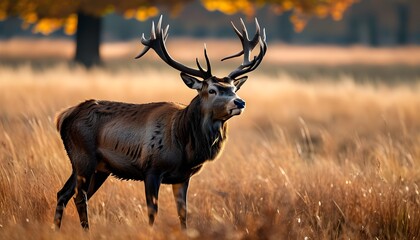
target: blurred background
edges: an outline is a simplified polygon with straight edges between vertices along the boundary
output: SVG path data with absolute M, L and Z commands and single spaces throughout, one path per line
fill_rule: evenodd
M 207 0 L 199 1 L 190 0 L 178 1 L 125 1 L 130 3 L 125 6 L 113 6 L 113 1 L 75 1 L 76 6 L 68 6 L 60 2 L 45 6 L 50 1 L 8 1 L 2 0 L 0 29 L 1 39 L 5 40 L 18 37 L 45 38 L 45 34 L 49 34 L 49 38 L 74 39 L 68 34 L 74 34 L 77 22 L 74 15 L 81 11 L 99 21 L 102 42 L 128 41 L 139 38 L 140 33 L 149 29 L 149 24 L 142 23 L 147 19 L 162 14 L 170 18 L 172 36 L 188 36 L 198 38 L 228 38 L 232 37 L 230 25 L 228 23 L 241 17 L 251 18 L 255 15 L 268 28 L 270 40 L 296 44 L 337 44 L 342 45 L 361 44 L 371 46 L 393 46 L 420 43 L 420 17 L 417 13 L 420 8 L 420 2 L 411 0 L 348 0 L 316 1 L 300 0 L 254 1 L 250 0 L 228 1 Z M 64 23 L 55 23 L 51 21 L 56 17 L 65 19 Z M 51 19 L 49 27 L 44 18 Z M 35 3 L 40 5 L 31 6 L 31 2 Z
M 187 44 L 177 43 L 174 51 L 181 50 L 180 57 L 192 62 L 200 52 L 205 39 L 225 40 L 228 42 L 236 37 L 230 25 L 231 20 L 239 24 L 239 17 L 245 18 L 249 29 L 256 16 L 266 29 L 270 48 L 266 61 L 284 70 L 305 77 L 309 70 L 302 69 L 298 70 L 295 64 L 326 65 L 356 65 L 367 64 L 372 66 L 385 65 L 406 65 L 406 71 L 417 74 L 416 68 L 409 67 L 420 64 L 420 54 L 416 46 L 420 43 L 420 17 L 417 13 L 420 9 L 420 2 L 413 0 L 332 0 L 328 1 L 300 0 L 282 0 L 272 1 L 242 0 L 232 1 L 208 0 L 158 1 L 133 0 L 121 2 L 112 0 L 102 1 L 88 0 L 68 1 L 28 0 L 0 0 L 0 61 L 12 63 L 33 59 L 58 59 L 76 62 L 88 67 L 104 63 L 108 60 L 121 58 L 128 59 L 136 54 L 140 47 L 139 41 L 141 34 L 150 32 L 150 18 L 155 19 L 160 15 L 164 15 L 164 23 L 169 23 L 171 39 L 187 38 L 194 41 Z M 220 57 L 215 51 L 221 48 L 210 49 L 210 55 Z M 235 49 L 238 43 L 226 47 Z M 189 46 L 194 43 L 199 44 L 193 48 Z M 324 68 L 330 72 L 335 72 L 330 68 Z M 195 51 L 190 55 L 185 53 Z
M 420 0 L 123 0 L 0 0 L 0 239 L 151 239 L 186 238 L 219 239 L 419 239 L 420 232 L 420 166 Z M 179 78 L 179 72 L 168 66 L 151 50 L 139 60 L 133 59 L 143 48 L 140 39 L 143 32 L 149 38 L 152 21 L 157 21 L 162 14 L 164 23 L 170 25 L 167 47 L 172 57 L 185 65 L 194 66 L 196 57 L 203 63 L 203 46 L 205 42 L 212 65 L 212 73 L 219 77 L 225 76 L 241 64 L 241 57 L 222 62 L 221 58 L 241 51 L 241 45 L 231 26 L 231 21 L 240 28 L 240 17 L 244 20 L 251 37 L 255 31 L 255 17 L 266 30 L 268 49 L 263 61 L 238 93 L 247 103 L 247 109 L 242 115 L 229 120 L 229 140 L 220 159 L 208 164 L 191 182 L 189 193 L 189 225 L 192 231 L 180 231 L 170 186 L 161 186 L 159 214 L 153 233 L 148 226 L 143 184 L 109 179 L 88 204 L 92 230 L 87 236 L 81 229 L 74 204 L 69 203 L 61 232 L 54 232 L 50 229 L 56 204 L 56 194 L 70 174 L 71 167 L 54 123 L 54 115 L 62 109 L 91 98 L 136 103 L 169 101 L 187 104 L 197 93 L 187 88 Z

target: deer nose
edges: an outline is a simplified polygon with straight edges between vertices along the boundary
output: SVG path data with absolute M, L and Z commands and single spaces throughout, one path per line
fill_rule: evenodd
M 245 108 L 245 101 L 241 99 L 236 99 L 235 98 L 234 103 L 239 109 Z

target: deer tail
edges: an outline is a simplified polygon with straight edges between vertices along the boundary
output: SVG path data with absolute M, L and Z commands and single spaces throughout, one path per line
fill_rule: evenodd
M 75 110 L 76 106 L 68 108 L 63 111 L 59 112 L 55 117 L 55 122 L 57 130 L 60 132 L 62 125 L 65 119 L 70 116 L 73 111 Z

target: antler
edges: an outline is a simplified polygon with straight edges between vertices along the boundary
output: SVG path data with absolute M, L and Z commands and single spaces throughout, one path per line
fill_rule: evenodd
M 207 68 L 205 71 L 201 66 L 197 57 L 196 59 L 196 63 L 198 67 L 198 70 L 186 66 L 178 62 L 171 57 L 167 51 L 165 43 L 168 37 L 168 33 L 169 25 L 167 25 L 165 29 L 162 29 L 162 14 L 155 29 L 154 21 L 152 23 L 151 36 L 148 40 L 144 37 L 144 33 L 142 34 L 141 43 L 145 46 L 141 53 L 136 56 L 135 59 L 139 58 L 146 54 L 151 47 L 158 55 L 162 60 L 172 67 L 178 70 L 187 74 L 205 79 L 212 77 L 210 64 L 209 59 L 207 55 L 206 46 L 204 46 L 204 52 Z
M 233 79 L 239 76 L 252 71 L 258 67 L 262 60 L 266 52 L 267 48 L 265 29 L 264 27 L 262 37 L 261 34 L 260 27 L 258 22 L 256 18 L 255 19 L 256 29 L 256 33 L 252 40 L 249 40 L 248 33 L 245 25 L 242 19 L 240 19 L 242 26 L 242 33 L 237 29 L 233 22 L 232 23 L 233 29 L 240 39 L 242 44 L 243 50 L 237 53 L 224 58 L 220 61 L 222 61 L 243 55 L 244 55 L 243 63 L 236 69 L 227 76 Z M 252 51 L 258 43 L 260 46 L 260 53 L 251 60 L 250 61 L 250 56 Z

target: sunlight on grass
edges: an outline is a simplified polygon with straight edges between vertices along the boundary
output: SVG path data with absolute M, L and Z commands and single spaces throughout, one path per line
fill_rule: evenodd
M 180 229 L 170 186 L 163 185 L 160 191 L 159 212 L 154 229 L 148 228 L 143 183 L 110 178 L 89 202 L 90 232 L 85 234 L 79 224 L 74 204 L 70 202 L 65 212 L 61 232 L 53 232 L 51 228 L 56 201 L 56 193 L 70 174 L 70 164 L 53 123 L 54 116 L 59 110 L 91 98 L 140 103 L 156 101 L 173 101 L 187 104 L 196 93 L 185 87 L 175 72 L 153 69 L 122 69 L 115 71 L 100 68 L 91 70 L 64 65 L 38 70 L 26 65 L 16 67 L 0 66 L 0 239 L 34 238 L 39 239 L 97 239 L 102 238 L 135 239 L 152 238 L 156 239 L 179 238 L 215 239 L 228 238 L 318 239 L 333 238 L 368 239 L 374 238 L 385 239 L 417 238 L 420 233 L 420 198 L 419 193 L 420 169 L 420 86 L 415 78 L 412 84 L 391 86 L 381 84 L 357 83 L 350 77 L 343 76 L 338 79 L 327 79 L 320 75 L 308 83 L 287 74 L 275 73 L 274 77 L 255 71 L 238 94 L 248 103 L 244 114 L 230 120 L 229 139 L 224 152 L 219 159 L 206 165 L 200 174 L 192 178 L 189 194 L 189 230 L 183 233 Z

